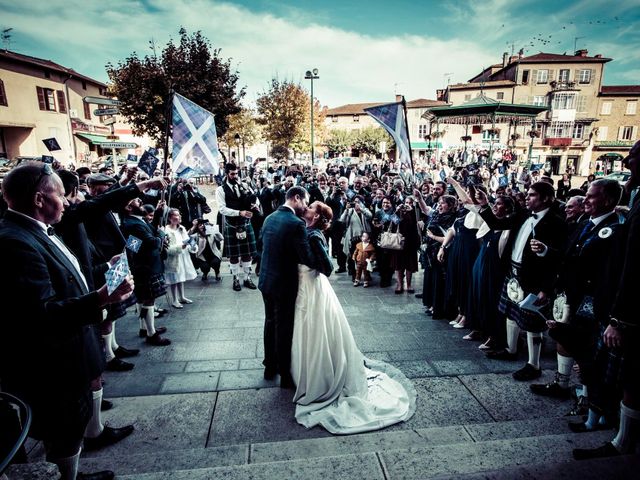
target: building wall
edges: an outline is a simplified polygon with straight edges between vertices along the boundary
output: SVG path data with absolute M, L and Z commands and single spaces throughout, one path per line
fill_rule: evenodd
M 640 96 L 606 96 L 604 95 L 597 98 L 597 110 L 596 115 L 598 119 L 596 126 L 598 130 L 596 137 L 597 141 L 613 142 L 622 141 L 633 142 L 638 139 L 638 127 L 640 124 Z M 632 130 L 631 136 L 623 136 L 623 130 L 625 126 Z M 635 104 L 635 111 L 629 109 L 628 104 Z

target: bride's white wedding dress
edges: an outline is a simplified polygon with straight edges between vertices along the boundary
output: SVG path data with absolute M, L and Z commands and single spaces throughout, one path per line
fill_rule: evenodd
M 320 425 L 333 434 L 349 434 L 375 430 L 409 419 L 415 411 L 416 392 L 411 382 L 397 369 L 385 363 L 365 358 L 357 347 L 344 312 L 327 277 L 316 270 L 300 265 L 298 294 L 296 302 L 291 361 L 291 371 L 296 388 L 294 400 L 296 404 L 295 418 L 298 422 L 308 428 Z

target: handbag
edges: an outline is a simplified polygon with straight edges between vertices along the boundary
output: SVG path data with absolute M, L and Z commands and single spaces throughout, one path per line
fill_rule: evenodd
M 381 248 L 392 250 L 403 250 L 405 240 L 403 235 L 399 232 L 391 232 L 391 221 L 387 230 L 382 232 L 379 239 L 378 244 Z

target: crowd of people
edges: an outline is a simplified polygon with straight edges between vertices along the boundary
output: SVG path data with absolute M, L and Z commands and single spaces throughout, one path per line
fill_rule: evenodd
M 204 218 L 213 211 L 193 179 L 168 179 L 157 172 L 153 178 L 131 167 L 116 173 L 106 167 L 95 173 L 86 168 L 53 170 L 50 164 L 28 161 L 8 173 L 2 182 L 0 241 L 4 267 L 14 274 L 1 277 L 3 296 L 24 306 L 26 322 L 3 322 L 0 333 L 1 388 L 26 400 L 35 411 L 32 436 L 44 440 L 48 459 L 59 466 L 63 478 L 113 478 L 112 471 L 76 477 L 81 446 L 87 451 L 113 444 L 134 432 L 131 425 L 116 428 L 104 425 L 99 414 L 111 404 L 102 397 L 102 372 L 131 370 L 135 365 L 126 360 L 141 353 L 117 343 L 115 332 L 116 321 L 135 305 L 140 324 L 139 334 L 151 347 L 170 345 L 166 327 L 155 324 L 167 312 L 157 301 L 167 295 L 169 308 L 182 309 L 194 302 L 185 296 L 185 283 L 195 279 L 220 281 L 223 256 L 229 259 L 232 290 L 257 289 L 252 277 L 261 270 L 263 221 L 285 203 L 291 187 L 304 187 L 310 203 L 326 204 L 333 220 L 321 230 L 340 275 L 348 275 L 353 287 L 393 289 L 395 295 L 414 294 L 432 320 L 448 321 L 454 329 L 466 329 L 464 341 L 477 341 L 490 359 L 516 361 L 521 331 L 526 333 L 527 363 L 512 374 L 515 381 L 530 381 L 541 377 L 540 357 L 544 331 L 557 342 L 557 375 L 550 384 L 530 384 L 532 394 L 569 399 L 571 371 L 579 370 L 582 396 L 588 400 L 585 421 L 569 425 L 576 433 L 620 425 L 616 439 L 595 451 L 576 450 L 576 459 L 632 452 L 634 432 L 640 428 L 638 321 L 633 308 L 633 276 L 638 256 L 631 247 L 637 234 L 640 144 L 636 144 L 625 161 L 633 176 L 624 189 L 616 181 L 591 178 L 575 189 L 568 174 L 556 183 L 546 172 L 524 168 L 507 154 L 460 164 L 460 158 L 415 168 L 386 161 L 348 165 L 329 162 L 326 167 L 275 164 L 264 170 L 253 164 L 243 175 L 234 163 L 226 164 L 215 195 L 219 217 L 211 221 Z M 105 273 L 125 255 L 132 275 L 113 290 Z M 414 278 L 422 275 L 422 291 L 416 294 Z

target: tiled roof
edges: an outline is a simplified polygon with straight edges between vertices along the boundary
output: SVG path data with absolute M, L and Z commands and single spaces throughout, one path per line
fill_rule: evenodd
M 605 63 L 611 61 L 611 58 L 581 56 L 545 53 L 541 52 L 540 53 L 521 58 L 518 62 L 523 63 L 539 63 L 556 62 L 565 63 L 569 62 L 574 63 Z
M 366 103 L 348 104 L 326 110 L 326 116 L 351 115 L 363 115 L 367 113 L 363 109 L 394 102 L 375 102 L 371 103 Z M 414 99 L 416 100 L 407 101 L 407 108 L 419 108 L 448 105 L 445 102 L 426 99 Z
M 613 86 L 602 86 L 600 93 L 602 95 L 640 95 L 640 85 L 617 85 Z
M 79 73 L 72 69 L 63 66 L 52 61 L 21 54 L 6 50 L 0 50 L 0 59 L 4 59 L 30 65 L 44 68 L 49 70 L 67 74 L 79 79 L 88 81 L 96 85 L 103 87 L 107 87 L 107 85 L 97 80 Z
M 497 80 L 493 81 L 485 81 L 483 87 L 484 88 L 509 87 L 515 85 L 515 82 L 508 80 Z M 478 82 L 472 82 L 470 83 L 459 83 L 450 85 L 449 87 L 451 90 L 470 89 L 479 89 L 482 83 Z

